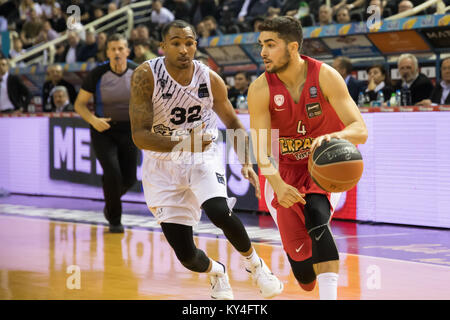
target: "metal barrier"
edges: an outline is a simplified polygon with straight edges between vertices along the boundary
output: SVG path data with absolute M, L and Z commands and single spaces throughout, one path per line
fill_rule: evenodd
M 152 1 L 141 1 L 143 2 L 134 3 L 121 8 L 94 21 L 86 25 L 82 26 L 82 30 L 73 30 L 76 32 L 88 30 L 94 30 L 97 32 L 106 32 L 113 29 L 117 30 L 117 32 L 123 32 L 127 38 L 129 37 L 134 25 L 146 22 L 148 20 Z M 30 49 L 25 53 L 17 57 L 10 60 L 11 67 L 15 67 L 17 63 L 24 62 L 26 66 L 38 63 L 39 64 L 51 64 L 54 62 L 54 58 L 56 51 L 56 46 L 67 40 L 67 32 L 61 36 L 48 42 L 41 44 Z

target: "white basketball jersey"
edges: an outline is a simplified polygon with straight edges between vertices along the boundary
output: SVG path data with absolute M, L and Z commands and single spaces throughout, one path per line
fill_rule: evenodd
M 189 134 L 190 130 L 196 127 L 203 122 L 205 126 L 204 130 L 213 136 L 214 140 L 217 139 L 218 134 L 217 125 L 217 116 L 213 109 L 213 98 L 210 81 L 210 68 L 198 61 L 193 60 L 194 66 L 194 71 L 191 83 L 187 86 L 183 86 L 174 80 L 170 75 L 165 67 L 163 56 L 147 61 L 151 68 L 154 80 L 154 88 L 152 97 L 153 105 L 153 132 L 164 136 L 181 135 Z M 150 151 L 145 151 L 146 154 L 154 158 L 170 160 L 170 153 L 165 153 Z

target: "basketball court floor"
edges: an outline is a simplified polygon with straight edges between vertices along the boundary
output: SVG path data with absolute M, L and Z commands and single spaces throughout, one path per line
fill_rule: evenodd
M 0 199 L 0 299 L 65 299 L 69 300 L 94 299 L 208 300 L 210 291 L 207 275 L 189 272 L 179 263 L 164 237 L 157 223 L 143 204 L 125 203 L 123 221 L 126 230 L 124 234 L 110 234 L 102 213 L 103 203 L 99 201 L 59 198 L 12 195 Z M 414 300 L 419 299 L 450 300 L 450 230 L 386 225 L 360 224 L 342 221 L 332 221 L 332 228 L 340 254 L 340 270 L 338 298 L 348 300 Z M 283 293 L 274 299 L 289 300 L 315 300 L 319 298 L 317 285 L 313 292 L 305 292 L 296 283 L 281 245 L 280 237 L 270 216 L 264 216 L 248 213 L 239 213 L 259 254 L 285 285 Z M 196 244 L 213 258 L 222 262 L 227 266 L 235 299 L 248 300 L 262 299 L 241 263 L 240 256 L 224 238 L 219 230 L 205 218 L 195 230 Z

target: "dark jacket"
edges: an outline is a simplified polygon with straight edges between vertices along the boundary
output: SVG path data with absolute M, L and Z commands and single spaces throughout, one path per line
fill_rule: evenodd
M 384 97 L 384 101 L 388 101 L 391 97 L 392 93 L 394 93 L 395 92 L 391 86 L 385 85 L 381 90 L 383 93 Z M 369 98 L 370 101 L 376 101 L 378 97 L 378 90 L 376 93 L 374 90 L 370 90 L 366 92 L 366 93 Z
M 46 112 L 50 112 L 54 111 L 56 107 L 55 106 L 53 102 L 53 100 L 50 96 L 51 91 L 55 86 L 50 80 L 44 83 L 42 93 L 42 103 L 43 111 Z M 74 104 L 76 99 L 77 93 L 73 85 L 63 79 L 62 78 L 56 86 L 63 86 L 67 89 L 69 97 L 70 103 Z M 50 105 L 47 105 L 47 100 L 50 99 Z
M 415 105 L 416 103 L 421 101 L 425 99 L 429 99 L 434 87 L 430 79 L 420 72 L 419 75 L 416 79 L 411 85 L 410 87 L 411 95 L 411 101 L 412 105 Z M 402 82 L 401 80 L 397 82 L 397 84 L 395 88 L 397 90 L 401 90 L 402 86 Z
M 443 92 L 443 89 L 439 82 L 435 87 L 433 91 L 432 90 L 431 98 L 430 98 L 432 102 L 440 105 Z M 450 94 L 449 94 L 444 102 L 446 106 L 447 105 L 450 105 Z
M 24 84 L 19 76 L 9 74 L 7 81 L 7 88 L 8 96 L 11 102 L 14 106 L 16 110 L 22 109 L 24 112 L 28 111 L 28 106 L 32 98 L 31 92 L 28 89 Z
M 360 92 L 363 92 L 364 94 L 365 90 L 366 86 L 365 86 L 364 82 L 358 80 L 351 76 L 350 76 L 347 86 L 349 92 L 355 103 L 358 103 L 358 97 Z
M 55 57 L 55 62 L 58 63 L 65 63 L 66 61 L 66 57 L 70 47 L 67 43 L 62 54 L 56 54 Z M 80 54 L 81 54 L 84 47 L 84 43 L 81 39 L 80 42 L 78 44 L 75 49 L 76 61 L 78 62 L 82 62 L 82 60 L 80 58 Z

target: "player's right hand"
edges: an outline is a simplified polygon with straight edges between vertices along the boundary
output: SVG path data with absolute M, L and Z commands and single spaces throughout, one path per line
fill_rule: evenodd
M 288 184 L 284 183 L 279 187 L 278 186 L 277 190 L 274 190 L 277 196 L 278 203 L 282 206 L 286 208 L 288 208 L 298 202 L 302 203 L 303 205 L 307 203 L 306 202 L 304 198 L 306 194 L 301 194 L 296 188 Z
M 102 132 L 107 130 L 110 128 L 110 124 L 107 122 L 111 121 L 111 118 L 100 118 L 96 117 L 92 124 L 92 125 L 98 132 Z

